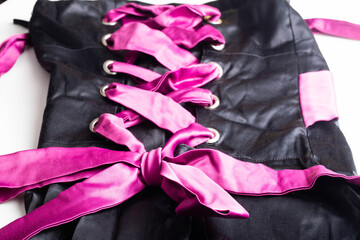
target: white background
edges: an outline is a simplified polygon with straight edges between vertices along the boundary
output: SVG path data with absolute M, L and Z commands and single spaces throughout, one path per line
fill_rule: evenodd
M 22 150 L 36 148 L 38 139 L 47 92 L 49 78 L 49 74 L 42 69 L 36 59 L 33 49 L 29 48 L 21 56 L 11 71 L 0 77 L 0 155 Z M 359 109 L 360 97 L 360 41 L 350 40 L 327 36 L 316 35 L 319 46 L 334 76 L 340 117 L 340 126 L 346 137 L 352 150 L 357 167 L 360 173 L 360 143 L 357 139 L 360 135 L 360 113 Z M 360 24 L 360 0 L 292 0 L 291 5 L 305 18 L 330 18 L 344 20 Z M 12 19 L 17 18 L 29 21 L 35 0 L 10 0 L 0 5 L 0 42 L 14 34 L 28 32 L 23 28 L 12 24 Z M 25 214 L 22 196 L 4 203 L 0 204 L 0 227 Z M 148 2 L 166 3 L 164 1 L 153 1 Z M 190 3 L 201 3 L 194 0 Z

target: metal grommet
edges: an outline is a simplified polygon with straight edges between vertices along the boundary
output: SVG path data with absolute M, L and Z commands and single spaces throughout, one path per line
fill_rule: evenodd
M 99 118 L 96 118 L 90 122 L 89 127 L 89 128 L 91 132 L 96 133 L 96 131 L 94 129 L 95 126 L 98 122 Z
M 206 141 L 206 143 L 211 144 L 215 143 L 220 139 L 220 135 L 218 131 L 216 129 L 212 128 L 208 128 L 208 130 L 212 131 L 215 135 L 214 137 Z
M 109 85 L 104 85 L 106 86 L 101 87 L 99 90 L 101 96 L 106 97 L 107 97 L 106 92 L 105 94 L 106 91 L 109 87 Z
M 108 22 L 104 20 L 106 19 L 102 19 L 102 24 L 105 25 L 109 26 L 113 26 L 117 24 L 117 22 Z
M 104 62 L 103 65 L 103 69 L 107 74 L 112 75 L 116 75 L 117 73 L 112 71 L 109 69 L 109 65 L 114 63 L 114 61 L 112 60 L 108 60 Z
M 111 37 L 111 33 L 107 33 L 109 34 L 105 34 L 102 38 L 101 41 L 104 46 L 107 47 L 108 46 L 107 41 L 107 39 Z
M 217 108 L 220 104 L 220 102 L 219 98 L 215 95 L 213 95 L 213 97 L 214 101 L 212 105 L 205 107 L 205 109 L 213 110 Z
M 217 21 L 213 21 L 209 20 L 213 17 L 211 16 L 205 16 L 203 19 L 209 23 L 215 25 L 223 24 L 221 23 L 223 22 L 221 18 L 220 17 Z
M 215 62 L 208 62 L 208 64 L 212 64 L 216 66 L 217 67 L 219 71 L 219 75 L 218 78 L 221 78 L 222 77 L 224 72 L 223 73 L 223 69 L 220 64 L 219 64 Z
M 212 43 L 211 46 L 214 50 L 220 51 L 224 49 L 225 45 L 226 44 L 213 45 Z

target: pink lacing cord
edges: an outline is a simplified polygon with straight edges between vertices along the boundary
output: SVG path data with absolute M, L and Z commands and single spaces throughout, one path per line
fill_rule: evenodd
M 225 41 L 221 33 L 212 26 L 201 24 L 205 18 L 210 22 L 216 23 L 220 21 L 220 13 L 218 9 L 204 5 L 182 5 L 175 7 L 170 5 L 158 6 L 143 6 L 131 3 L 110 11 L 105 17 L 103 22 L 109 24 L 117 21 L 121 21 L 122 25 L 120 29 L 111 34 L 106 34 L 102 41 L 111 51 L 126 50 L 145 53 L 154 57 L 163 65 L 170 70 L 175 70 L 181 67 L 186 67 L 199 61 L 189 52 L 179 47 L 180 46 L 190 49 L 202 42 L 210 42 L 213 46 L 223 45 Z M 132 53 L 129 62 L 134 62 L 135 55 Z
M 215 45 L 225 44 L 225 40 L 221 33 L 210 25 L 203 25 L 204 20 L 217 23 L 221 21 L 218 9 L 203 5 L 181 5 L 176 7 L 171 5 L 157 6 L 143 6 L 131 3 L 110 11 L 105 17 L 103 22 L 109 24 L 115 21 L 121 21 L 122 25 L 118 30 L 111 34 L 106 34 L 101 42 L 112 51 L 126 50 L 130 51 L 125 62 L 107 60 L 104 64 L 104 71 L 109 74 L 124 73 L 133 77 L 141 84 L 131 87 L 116 83 L 105 86 L 100 91 L 102 95 L 130 109 L 116 114 L 123 122 L 125 128 L 133 126 L 147 119 L 152 120 L 156 125 L 173 133 L 181 129 L 173 126 L 178 122 L 184 123 L 183 128 L 195 121 L 192 115 L 180 106 L 179 103 L 190 102 L 205 107 L 213 107 L 219 105 L 219 99 L 208 90 L 199 88 L 223 75 L 220 64 L 212 63 L 199 64 L 197 59 L 189 52 L 181 47 L 190 49 L 202 42 L 209 42 Z M 162 76 L 155 72 L 132 64 L 140 52 L 153 56 L 159 63 L 171 70 Z M 90 125 L 91 131 L 97 122 L 95 119 Z M 177 114 L 173 109 L 180 109 Z M 138 102 L 141 95 L 141 103 Z M 166 116 L 166 112 L 172 113 Z M 169 104 L 169 108 L 164 107 Z

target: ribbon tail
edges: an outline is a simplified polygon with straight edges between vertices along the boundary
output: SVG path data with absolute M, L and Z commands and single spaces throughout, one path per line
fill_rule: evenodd
M 66 182 L 70 182 L 88 178 L 98 173 L 110 164 L 122 161 L 135 164 L 140 158 L 141 154 L 129 152 L 114 151 L 95 147 L 83 148 L 65 148 L 54 147 L 32 150 L 28 150 L 6 155 L 0 156 L 0 202 L 8 200 L 27 190 L 42 187 L 53 183 Z
M 162 162 L 161 175 L 164 177 L 162 182 L 161 187 L 172 199 L 179 203 L 178 207 L 176 208 L 176 212 L 180 214 L 192 215 L 209 216 L 214 215 L 229 218 L 248 218 L 249 214 L 233 197 L 207 176 L 200 170 L 190 166 L 180 165 L 166 162 Z
M 302 170 L 284 169 L 286 170 L 275 170 L 262 164 L 246 162 L 236 159 L 219 151 L 208 149 L 197 149 L 185 153 L 169 160 L 170 161 L 188 165 L 201 170 L 205 174 L 216 182 L 220 186 L 228 192 L 239 195 L 257 196 L 276 195 L 283 195 L 290 192 L 311 189 L 319 178 L 323 176 L 342 178 L 351 184 L 360 185 L 360 176 L 346 176 L 332 171 L 321 165 L 314 166 L 310 168 Z
M 66 190 L 62 192 L 54 199 L 46 203 L 23 217 L 16 220 L 0 230 L 0 239 L 10 239 L 14 240 L 27 239 L 46 229 L 60 225 L 74 220 L 82 216 L 89 214 L 118 205 L 130 198 L 144 189 L 145 185 L 139 180 L 140 169 L 126 164 L 118 163 L 106 169 L 90 178 L 78 183 Z
M 2 43 L 0 45 L 0 76 L 5 73 L 9 71 L 15 63 L 21 54 L 24 50 L 26 45 L 29 41 L 29 34 L 18 34 L 20 35 L 15 35 L 7 39 Z
M 329 19 L 317 18 L 313 18 L 315 19 L 305 19 L 305 21 L 308 25 L 310 29 L 313 33 L 320 33 L 334 36 L 346 38 L 356 40 L 360 40 L 360 25 L 344 21 Z

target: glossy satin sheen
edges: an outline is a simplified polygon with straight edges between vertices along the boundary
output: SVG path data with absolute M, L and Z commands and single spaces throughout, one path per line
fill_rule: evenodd
M 212 21 L 219 21 L 221 14 L 219 10 L 210 6 L 206 5 L 191 5 L 187 4 L 176 6 L 169 5 L 157 6 L 142 6 L 134 3 L 130 3 L 120 7 L 116 9 L 111 10 L 105 15 L 104 20 L 107 22 L 115 22 L 121 20 L 123 25 L 129 22 L 138 21 L 144 21 L 145 24 L 158 28 L 171 27 L 171 26 L 178 27 L 183 29 L 187 29 L 192 28 L 198 25 L 202 22 L 204 17 L 208 17 Z M 133 18 L 134 15 L 137 18 Z
M 212 94 L 209 90 L 200 88 L 188 88 L 180 90 L 174 91 L 165 96 L 173 99 L 177 103 L 192 103 L 202 107 L 212 106 L 214 99 Z M 141 123 L 147 119 L 145 118 L 135 111 L 129 110 L 123 110 L 115 115 L 121 118 L 125 128 L 133 127 Z M 152 112 L 153 105 L 145 104 L 146 107 L 143 106 L 142 109 L 146 108 L 148 113 Z M 152 94 L 149 94 L 144 98 L 149 101 L 148 103 L 152 103 L 151 98 L 147 99 L 147 96 L 152 97 Z M 120 104 L 121 100 L 118 101 L 115 97 L 111 99 Z M 157 112 L 162 112 L 162 109 L 155 109 L 159 111 Z M 167 98 L 160 97 L 161 95 L 155 94 L 161 98 L 165 99 Z M 157 123 L 158 126 L 163 124 Z M 169 104 L 164 105 L 169 107 Z M 187 113 L 184 117 L 188 116 Z M 165 129 L 171 130 L 166 127 Z M 133 91 L 137 91 L 135 88 Z M 136 110 L 141 112 L 141 110 Z
M 344 21 L 338 20 L 328 19 L 318 18 L 314 18 L 312 19 L 307 19 L 305 20 L 311 30 L 315 33 L 320 33 L 334 36 L 347 38 L 356 40 L 360 40 L 360 25 Z
M 139 51 L 150 55 L 156 58 L 162 65 L 171 70 L 175 70 L 181 67 L 184 67 L 198 63 L 198 59 L 189 52 L 179 47 L 169 38 L 165 34 L 158 30 L 152 29 L 141 23 L 133 22 L 135 23 L 130 23 L 123 26 L 118 30 L 113 33 L 109 39 L 107 39 L 108 48 L 113 51 L 124 50 Z M 144 38 L 144 36 L 149 36 L 148 38 Z
M 224 44 L 225 41 L 221 33 L 213 27 L 208 25 L 201 26 L 202 19 L 206 16 L 210 19 L 219 19 L 220 15 L 218 10 L 209 6 L 203 5 L 183 5 L 171 8 L 170 5 L 161 7 L 157 6 L 151 6 L 145 7 L 135 4 L 127 4 L 122 7 L 110 11 L 105 18 L 109 15 L 118 20 L 122 18 L 123 25 L 117 32 L 127 33 L 129 27 L 124 27 L 125 23 L 131 25 L 131 28 L 137 27 L 141 28 L 143 33 L 153 41 L 146 41 L 142 42 L 138 40 L 132 35 L 132 42 L 128 44 L 129 50 L 144 52 L 153 56 L 161 63 L 169 69 L 176 69 L 171 66 L 171 63 L 166 63 L 177 57 L 185 57 L 191 58 L 192 54 L 186 52 L 170 43 L 170 39 L 175 45 L 183 46 L 189 49 L 194 47 L 200 43 L 206 41 L 210 42 L 215 45 Z M 144 17 L 125 21 L 123 18 L 126 14 L 135 15 Z M 141 11 L 144 10 L 143 15 L 132 11 L 137 9 Z M 123 34 L 115 37 L 122 40 Z M 111 39 L 107 41 L 110 45 L 114 43 Z M 119 50 L 123 47 L 119 45 L 115 49 Z M 162 49 L 161 51 L 154 52 L 153 49 Z M 192 61 L 190 60 L 177 59 L 180 61 Z M 148 28 L 145 32 L 146 27 L 153 29 L 153 32 Z M 161 43 L 155 48 L 153 47 L 158 43 Z M 165 35 L 162 34 L 157 30 L 161 30 Z M 190 65 L 185 63 L 182 66 Z M 156 16 L 155 19 L 151 17 Z M 146 26 L 142 26 L 144 23 Z M 170 65 L 164 65 L 165 63 Z
M 184 128 L 188 127 L 190 124 L 195 122 L 195 117 L 185 109 L 178 104 L 170 98 L 163 95 L 159 93 L 143 90 L 125 85 L 115 83 L 111 83 L 106 93 L 107 97 L 113 101 L 117 102 L 138 113 L 142 116 L 148 119 L 157 118 L 159 119 L 159 121 L 155 121 L 158 126 L 164 129 L 168 130 L 173 133 Z M 140 95 L 146 101 L 145 105 L 139 104 L 138 99 Z
M 178 202 L 177 213 L 198 214 L 210 215 L 212 211 L 217 214 L 230 217 L 248 217 L 248 213 L 222 189 L 236 194 L 255 195 L 273 195 L 311 188 L 317 179 L 322 176 L 330 176 L 343 178 L 354 184 L 360 185 L 360 177 L 349 177 L 335 173 L 322 166 L 318 166 L 305 170 L 288 170 L 276 171 L 260 164 L 247 163 L 236 160 L 220 152 L 213 150 L 196 150 L 190 151 L 174 158 L 164 155 L 175 148 L 172 144 L 191 143 L 200 143 L 211 136 L 208 130 L 197 124 L 193 124 L 187 128 L 181 130 L 170 139 L 169 144 L 165 146 L 163 152 L 159 149 L 147 153 L 140 151 L 138 155 L 131 152 L 117 152 L 104 149 L 92 148 L 63 149 L 59 148 L 50 148 L 39 150 L 31 150 L 0 157 L 3 169 L 13 169 L 13 171 L 4 171 L 1 175 L 2 200 L 14 197 L 13 190 L 18 190 L 18 193 L 28 189 L 62 181 L 64 177 L 68 176 L 70 181 L 86 179 L 63 192 L 56 198 L 0 230 L 0 236 L 4 239 L 26 239 L 47 228 L 71 221 L 81 216 L 120 204 L 145 188 L 145 184 L 152 186 L 161 185 L 162 189 L 173 199 Z M 109 128 L 106 135 L 119 136 L 122 132 L 120 128 Z M 188 135 L 184 140 L 183 135 L 193 134 L 191 139 Z M 30 173 L 24 178 L 24 170 Z M 138 141 L 128 137 L 129 142 Z M 203 140 L 195 141 L 198 136 Z M 76 196 L 76 200 L 68 201 Z
M 213 94 L 208 90 L 198 88 L 219 77 L 219 70 L 215 64 L 197 64 L 185 68 L 181 68 L 175 71 L 169 71 L 162 76 L 152 80 L 149 83 L 136 85 L 136 87 L 144 90 L 160 92 L 178 103 L 190 102 L 204 107 L 213 105 Z M 161 106 L 157 108 L 153 105 L 153 97 L 163 98 L 161 95 L 148 93 L 144 95 L 142 90 L 138 91 L 134 88 L 131 88 L 134 93 L 133 103 L 138 107 L 134 111 L 129 110 L 125 110 L 115 114 L 120 117 L 127 128 L 134 126 L 144 121 L 144 116 L 149 116 L 154 109 L 159 113 L 167 112 L 172 107 L 167 103 L 166 96 Z M 173 118 L 167 119 L 167 125 L 158 121 L 153 121 L 156 125 L 173 132 L 175 131 L 167 126 L 174 125 L 170 122 L 189 122 L 183 118 L 189 115 L 187 113 L 180 118 L 176 120 Z M 137 67 L 138 73 L 132 73 L 131 68 L 127 73 L 133 76 L 141 76 L 146 74 L 149 70 Z M 129 106 L 128 104 L 124 104 L 122 99 L 110 96 L 110 99 L 125 106 Z M 135 95 L 140 96 L 141 94 L 144 104 L 139 108 Z M 117 85 L 115 83 L 107 88 L 112 90 L 121 89 L 123 85 Z M 139 109 L 144 109 L 146 105 L 148 113 L 144 115 L 135 112 L 143 113 Z M 153 118 L 157 118 L 158 115 L 153 115 Z M 119 65 L 123 65 L 121 62 Z M 107 90 L 105 92 L 106 95 Z
M 112 72 L 121 73 L 125 73 L 140 79 L 146 82 L 150 82 L 160 77 L 161 77 L 161 75 L 153 71 L 149 70 L 145 68 L 142 68 L 132 64 L 122 62 L 118 62 L 116 61 L 110 64 L 109 63 L 109 68 Z
M 180 28 L 176 26 L 163 29 L 162 32 L 166 34 L 176 45 L 182 46 L 188 49 L 193 48 L 202 42 L 208 42 L 215 45 L 225 44 L 225 40 L 220 32 L 211 26 L 207 25 L 204 25 L 195 30 L 196 29 L 188 29 Z
M 318 121 L 329 121 L 335 118 L 338 118 L 339 116 L 337 108 L 333 77 L 330 71 L 320 71 L 318 72 L 312 72 L 300 74 L 299 79 L 299 90 L 301 106 L 304 120 L 306 128 L 312 125 Z
M 24 50 L 29 41 L 29 34 L 18 34 L 20 35 L 15 35 L 7 39 L 3 42 L 1 43 L 0 48 L 0 76 L 10 70 L 20 55 Z

